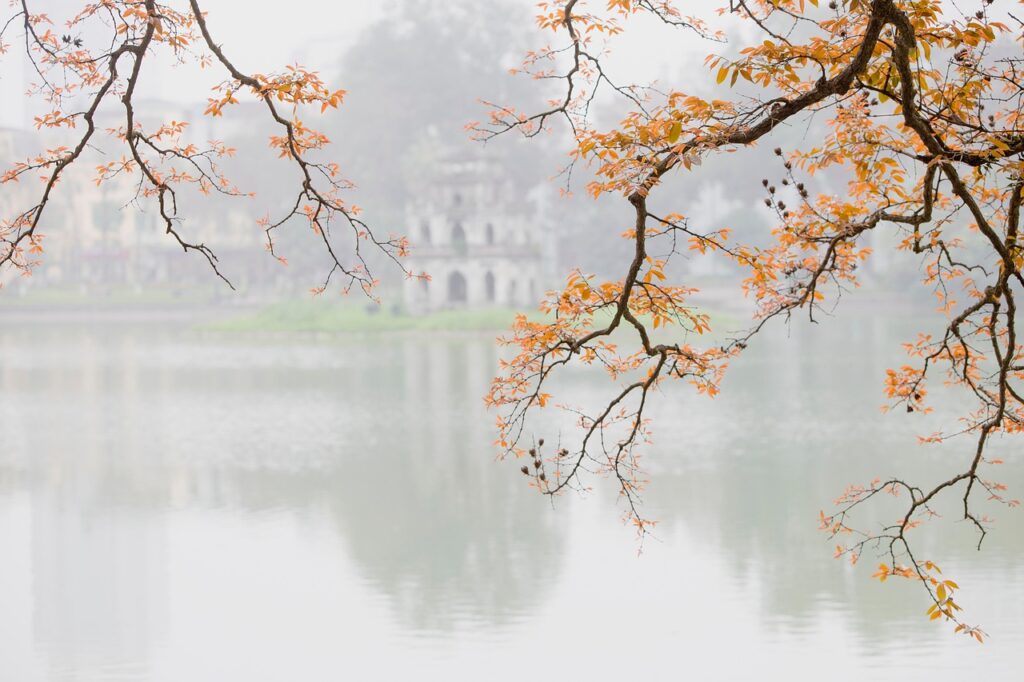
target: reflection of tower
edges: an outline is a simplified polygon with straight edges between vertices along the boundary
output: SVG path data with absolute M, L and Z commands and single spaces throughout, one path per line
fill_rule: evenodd
M 408 208 L 409 232 L 412 249 L 408 265 L 411 271 L 429 273 L 431 281 L 411 279 L 406 283 L 405 299 L 408 310 L 419 312 L 455 307 L 497 305 L 522 306 L 535 304 L 541 292 L 541 239 L 539 223 L 533 211 L 524 207 L 525 201 L 516 202 L 512 183 L 497 164 L 476 156 L 459 157 L 448 154 L 436 159 L 422 175 Z
M 402 620 L 419 629 L 449 629 L 463 622 L 505 623 L 530 610 L 558 574 L 564 537 L 513 467 L 494 463 L 492 435 L 481 398 L 498 357 L 490 340 L 479 338 L 408 338 L 395 347 L 377 348 L 362 365 L 368 377 L 352 379 L 359 386 L 374 382 L 384 395 L 391 396 L 386 412 L 391 428 L 382 429 L 372 420 L 361 420 L 352 427 L 362 447 L 344 449 L 346 465 L 326 480 L 332 485 L 327 499 L 345 538 L 350 554 L 369 582 L 389 597 Z

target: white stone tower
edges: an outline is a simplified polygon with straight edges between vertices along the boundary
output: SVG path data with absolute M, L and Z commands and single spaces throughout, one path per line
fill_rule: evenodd
M 543 293 L 542 272 L 542 228 L 536 211 L 525 197 L 516 196 L 512 183 L 499 164 L 478 156 L 444 154 L 427 169 L 407 208 L 407 228 L 411 249 L 408 266 L 414 273 L 427 272 L 432 278 L 430 282 L 413 279 L 406 281 L 404 295 L 407 310 L 413 313 L 464 307 L 504 306 L 522 308 L 535 307 Z

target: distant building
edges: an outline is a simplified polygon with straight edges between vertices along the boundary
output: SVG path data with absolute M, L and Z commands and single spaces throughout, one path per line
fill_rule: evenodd
M 406 265 L 414 273 L 427 272 L 432 281 L 414 279 L 406 280 L 404 294 L 406 308 L 414 314 L 449 308 L 494 306 L 531 307 L 538 302 L 543 291 L 542 275 L 544 268 L 542 222 L 529 202 L 516 194 L 511 180 L 497 163 L 475 156 L 457 157 L 449 154 L 434 162 L 407 207 L 407 229 L 412 251 Z
M 210 278 L 210 267 L 204 258 L 194 253 L 186 254 L 167 231 L 153 198 L 137 197 L 139 174 L 122 174 L 97 186 L 93 161 L 85 158 L 63 173 L 57 190 L 51 196 L 38 229 L 44 251 L 30 279 L 10 267 L 0 271 L 0 283 L 21 291 L 34 287 L 133 287 L 160 286 L 183 287 L 203 282 L 220 283 Z M 188 201 L 183 220 L 176 225 L 185 239 L 208 244 L 222 261 L 220 266 L 236 285 L 268 281 L 281 269 L 264 251 L 264 236 L 252 214 L 253 208 L 242 199 L 222 201 L 214 208 L 209 197 L 199 201 Z M 0 171 L 7 170 L 14 162 L 34 157 L 41 149 L 58 144 L 46 136 L 20 130 L 0 128 Z M 38 171 L 3 185 L 0 194 L 0 220 L 9 219 L 38 203 L 43 188 Z M 163 115 L 181 120 L 183 112 L 167 109 Z M 114 118 L 103 125 L 114 126 L 119 122 Z
M 410 272 L 430 274 L 432 280 L 406 279 L 402 296 L 407 311 L 414 314 L 461 307 L 507 306 L 524 309 L 536 307 L 545 289 L 544 274 L 554 266 L 554 237 L 544 218 L 540 192 L 527 193 L 516 187 L 504 166 L 473 151 L 456 155 L 435 140 L 427 140 L 409 187 L 412 197 L 404 207 L 411 252 L 405 263 Z M 22 294 L 34 288 L 71 288 L 91 291 L 136 290 L 155 287 L 177 291 L 198 286 L 219 289 L 223 285 L 211 275 L 208 262 L 196 253 L 186 253 L 167 232 L 152 197 L 137 197 L 139 174 L 122 174 L 97 186 L 92 158 L 66 170 L 46 209 L 39 230 L 45 250 L 29 278 L 11 268 L 0 271 L 0 283 Z M 318 266 L 314 256 L 305 255 L 301 243 L 282 231 L 277 239 L 292 239 L 299 248 L 282 250 L 294 264 L 287 269 L 265 253 L 265 236 L 253 217 L 257 205 L 240 198 L 199 197 L 182 190 L 182 220 L 175 225 L 185 239 L 208 245 L 220 259 L 219 268 L 240 289 L 307 290 L 310 269 Z M 153 102 L 153 125 L 164 120 L 198 120 L 190 136 L 234 139 L 246 131 L 232 129 L 186 108 Z M 52 142 L 33 132 L 0 128 L 0 169 L 38 153 Z M 20 213 L 37 202 L 41 187 L 36 174 L 5 185 L 0 193 L 0 220 Z M 226 160 L 228 177 L 243 176 L 239 183 L 246 190 L 261 176 Z M 239 118 L 256 130 L 258 108 L 239 106 Z M 117 126 L 117 119 L 101 122 L 105 127 Z

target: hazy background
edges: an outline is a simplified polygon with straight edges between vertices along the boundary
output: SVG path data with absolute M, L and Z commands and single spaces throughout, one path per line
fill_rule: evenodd
M 243 3 L 206 0 L 211 29 L 240 69 L 265 72 L 297 60 L 349 92 L 342 109 L 321 119 L 370 225 L 414 237 L 413 261 L 437 273 L 428 296 L 381 263 L 382 304 L 331 292 L 313 300 L 307 292 L 327 273 L 321 250 L 298 223 L 281 234 L 287 268 L 265 254 L 255 218 L 286 205 L 293 171 L 267 150 L 268 126 L 258 105 L 242 104 L 215 121 L 201 116 L 211 75 L 153 61 L 137 104 L 145 120 L 188 119 L 198 140 L 217 136 L 240 150 L 228 173 L 255 200 L 188 200 L 184 231 L 213 247 L 239 291 L 229 291 L 199 259 L 169 245 L 146 206 L 131 206 L 129 186 L 94 187 L 91 158 L 64 181 L 46 227 L 46 257 L 32 278 L 7 278 L 0 305 L 0 681 L 186 680 L 623 679 L 955 680 L 1020 671 L 1024 646 L 1021 513 L 995 508 L 997 524 L 979 553 L 969 528 L 950 519 L 921 531 L 920 544 L 963 587 L 961 604 L 992 636 L 983 647 L 925 620 L 925 600 L 915 585 L 873 582 L 874 556 L 855 568 L 831 560 L 830 544 L 817 530 L 817 514 L 849 484 L 895 474 L 928 484 L 962 469 L 969 441 L 924 449 L 915 436 L 952 423 L 965 406 L 939 390 L 935 415 L 880 414 L 884 369 L 904 362 L 901 344 L 938 325 L 916 256 L 891 253 L 893 233 L 871 235 L 877 254 L 863 271 L 864 286 L 816 326 L 802 319 L 770 328 L 732 368 L 715 402 L 674 386 L 656 399 L 644 511 L 660 523 L 641 553 L 608 481 L 552 504 L 529 491 L 514 462 L 495 462 L 493 419 L 481 402 L 497 366 L 496 333 L 575 267 L 617 279 L 625 268 L 629 207 L 615 197 L 595 203 L 582 192 L 586 172 L 577 171 L 573 198 L 558 197 L 568 144 L 564 129 L 531 141 L 503 138 L 484 146 L 469 140 L 463 126 L 484 116 L 481 97 L 536 110 L 553 91 L 506 70 L 545 39 L 534 27 L 532 1 L 436 1 Z M 759 181 L 780 176 L 772 145 L 793 146 L 824 124 L 811 118 L 779 131 L 765 149 L 747 150 L 672 179 L 657 199 L 704 228 L 729 226 L 759 242 L 770 227 Z M 708 51 L 732 50 L 641 21 L 618 46 L 609 65 L 623 82 L 643 78 L 702 94 L 714 80 L 701 64 Z M 671 277 L 702 290 L 695 302 L 712 314 L 719 334 L 745 327 L 747 310 L 733 268 L 704 258 L 679 258 Z M 16 50 L 0 59 L 0 160 L 7 163 L 40 147 L 23 92 L 29 75 Z M 573 368 L 558 385 L 567 402 L 593 402 L 611 388 L 605 376 Z M 1010 443 L 996 442 L 1011 492 L 1021 489 L 1020 457 Z M 573 424 L 549 414 L 536 427 L 548 438 L 573 438 Z M 842 192 L 839 178 L 817 175 L 811 191 Z M 594 116 L 610 124 L 618 113 L 614 102 L 601 99 Z M 28 195 L 4 186 L 0 202 L 5 211 Z M 55 0 L 41 4 L 56 18 L 75 4 Z M 483 269 L 498 277 L 488 299 Z M 475 200 L 477 185 L 502 200 Z

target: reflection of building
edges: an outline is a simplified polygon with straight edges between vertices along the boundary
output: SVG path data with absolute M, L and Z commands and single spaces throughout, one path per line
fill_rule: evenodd
M 103 484 L 130 485 L 130 476 L 76 471 L 73 477 L 66 472 L 50 473 L 45 482 L 32 491 L 32 576 L 33 632 L 36 645 L 45 651 L 53 676 L 63 676 L 70 670 L 87 678 L 116 668 L 146 677 L 146 659 L 165 633 L 167 580 L 166 530 L 161 515 L 134 508 L 120 509 L 113 503 L 93 498 L 104 493 Z
M 408 232 L 412 249 L 408 264 L 413 273 L 427 272 L 432 281 L 411 279 L 406 282 L 405 299 L 408 310 L 422 312 L 450 307 L 497 305 L 522 306 L 536 302 L 542 290 L 542 266 L 541 227 L 536 217 L 521 198 L 517 201 L 511 181 L 496 163 L 477 157 L 447 157 L 433 164 L 408 207 Z

